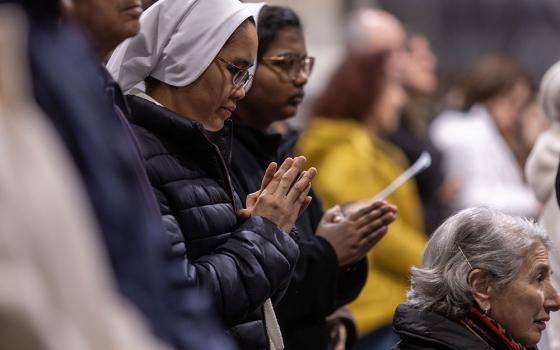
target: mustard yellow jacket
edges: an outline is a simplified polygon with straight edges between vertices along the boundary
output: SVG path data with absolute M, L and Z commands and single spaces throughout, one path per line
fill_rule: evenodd
M 408 165 L 404 155 L 395 147 L 368 133 L 354 120 L 336 120 L 321 118 L 314 118 L 298 144 L 297 151 L 307 157 L 309 166 L 318 168 L 318 174 L 313 183 L 314 190 L 319 194 L 326 209 L 337 204 L 370 198 L 390 184 Z M 398 206 L 397 219 L 390 226 L 387 236 L 371 250 L 368 256 L 369 264 L 368 280 L 360 296 L 349 306 L 357 322 L 359 334 L 363 335 L 391 323 L 396 306 L 404 301 L 409 284 L 410 266 L 419 266 L 426 237 L 422 229 L 420 201 L 414 181 L 409 181 L 390 196 L 388 201 Z

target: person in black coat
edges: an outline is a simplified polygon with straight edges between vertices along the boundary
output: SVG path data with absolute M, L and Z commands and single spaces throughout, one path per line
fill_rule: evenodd
M 325 318 L 342 306 L 355 299 L 361 290 L 367 277 L 367 262 L 363 258 L 371 246 L 382 237 L 386 229 L 385 224 L 391 221 L 394 213 L 389 210 L 388 216 L 383 217 L 385 210 L 379 202 L 356 215 L 345 218 L 338 207 L 323 214 L 320 201 L 312 194 L 313 199 L 308 209 L 301 215 L 296 224 L 299 236 L 300 257 L 288 290 L 276 308 L 279 322 L 286 342 L 287 349 L 327 349 L 331 346 Z M 292 10 L 282 7 L 248 4 L 247 7 L 256 13 L 259 42 L 255 79 L 246 99 L 240 102 L 238 110 L 234 114 L 234 133 L 232 167 L 233 183 L 242 198 L 259 189 L 261 178 L 270 162 L 279 162 L 292 155 L 292 149 L 297 139 L 297 133 L 291 131 L 284 135 L 268 130 L 272 122 L 286 119 L 294 115 L 303 97 L 303 88 L 312 69 L 313 58 L 307 56 L 301 27 L 298 17 Z M 370 225 L 356 225 L 350 218 L 362 219 Z M 355 250 L 348 247 L 353 244 L 357 244 Z M 363 238 L 371 235 L 372 241 Z M 360 245 L 355 237 L 360 237 Z M 333 218 L 338 215 L 338 222 Z
M 467 328 L 460 324 L 437 313 L 426 311 L 422 311 L 410 306 L 404 304 L 397 307 L 394 323 L 394 327 L 397 333 L 401 336 L 402 340 L 392 349 L 399 350 L 492 350 L 495 349 L 481 339 L 477 337 Z
M 100 59 L 106 49 L 135 33 L 122 26 L 135 22 L 138 30 L 138 20 L 125 15 L 126 21 L 105 22 L 107 18 L 118 18 L 122 13 L 120 1 L 99 2 L 92 0 L 84 0 L 76 3 L 76 9 L 88 7 L 95 12 L 97 21 L 88 16 L 88 23 L 96 28 L 109 42 L 101 47 L 93 46 L 88 40 L 93 40 L 94 33 L 84 26 L 77 28 L 59 13 L 60 4 L 56 1 L 13 0 L 8 2 L 23 6 L 28 16 L 29 30 L 27 47 L 34 94 L 36 101 L 61 138 L 77 169 L 98 224 L 116 284 L 121 295 L 145 317 L 155 335 L 176 349 L 233 349 L 233 344 L 225 337 L 208 297 L 196 290 L 184 277 L 182 272 L 184 261 L 172 255 L 165 237 L 160 216 L 126 121 L 119 117 L 107 97 L 103 77 L 99 75 Z M 80 17 L 71 16 L 79 25 L 83 24 Z M 86 30 L 85 36 L 79 29 Z
M 257 44 L 255 24 L 239 2 L 234 0 L 168 1 L 155 3 L 141 19 L 141 34 L 117 48 L 108 64 L 110 70 L 126 88 L 145 80 L 147 91 L 128 98 L 131 109 L 131 122 L 139 142 L 149 179 L 157 198 L 166 230 L 175 254 L 189 259 L 191 263 L 184 270 L 186 278 L 211 293 L 216 307 L 242 349 L 282 348 L 274 334 L 267 299 L 277 300 L 289 283 L 299 252 L 293 236 L 289 234 L 300 212 L 308 203 L 309 184 L 315 173 L 314 168 L 306 171 L 296 180 L 305 160 L 301 157 L 287 160 L 279 167 L 274 163 L 268 168 L 259 192 L 248 197 L 244 207 L 232 185 L 229 174 L 231 123 L 228 119 L 238 100 L 244 97 L 244 85 L 249 80 L 248 67 L 254 59 Z M 143 56 L 143 48 L 152 40 L 160 46 Z M 212 33 L 207 41 L 200 38 L 207 33 Z M 167 32 L 171 35 L 170 40 L 163 40 Z M 198 57 L 202 51 L 211 54 Z M 150 67 L 142 66 L 147 61 Z
M 553 285 L 551 279 L 551 268 L 548 254 L 552 244 L 543 228 L 525 219 L 510 216 L 488 208 L 473 208 L 463 210 L 446 220 L 432 235 L 426 247 L 421 268 L 412 268 L 412 280 L 406 303 L 398 306 L 394 316 L 393 327 L 401 340 L 394 346 L 393 350 L 419 350 L 426 349 L 449 350 L 516 350 L 535 349 L 551 313 L 560 310 L 560 295 Z

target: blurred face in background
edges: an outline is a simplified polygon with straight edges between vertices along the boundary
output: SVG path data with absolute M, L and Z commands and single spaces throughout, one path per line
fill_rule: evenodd
M 525 80 L 520 79 L 508 90 L 490 100 L 485 103 L 488 108 L 497 127 L 503 134 L 508 134 L 514 131 L 518 124 L 522 113 L 529 102 L 531 98 L 531 88 Z
M 402 110 L 407 101 L 407 96 L 399 79 L 388 79 L 382 92 L 375 104 L 373 109 L 372 124 L 377 132 L 381 134 L 387 134 L 395 131 L 398 129 L 400 122 L 400 118 Z
M 275 40 L 271 43 L 258 64 L 253 81 L 252 87 L 247 96 L 241 104 L 240 114 L 241 118 L 250 117 L 252 126 L 264 130 L 273 122 L 287 119 L 295 115 L 304 97 L 304 88 L 307 83 L 314 63 L 313 58 L 308 57 L 303 32 L 298 28 L 292 28 L 288 27 L 279 31 L 276 36 Z
M 112 50 L 121 42 L 127 38 L 135 35 L 139 32 L 140 26 L 139 18 L 142 12 L 142 0 L 61 0 L 62 9 L 83 28 L 92 41 L 99 54 L 106 55 Z
M 437 59 L 434 54 L 428 41 L 424 36 L 415 34 L 410 36 L 407 43 L 408 49 L 404 59 L 403 70 L 403 83 L 406 87 L 414 92 L 429 95 L 435 93 L 438 85 L 436 74 Z
M 406 50 L 406 32 L 400 20 L 393 15 L 385 11 L 377 9 L 360 9 L 350 16 L 347 31 L 348 36 L 347 41 L 350 51 L 361 53 L 369 53 L 373 54 L 383 52 L 389 52 L 392 68 L 389 73 L 401 74 L 402 67 L 405 63 Z

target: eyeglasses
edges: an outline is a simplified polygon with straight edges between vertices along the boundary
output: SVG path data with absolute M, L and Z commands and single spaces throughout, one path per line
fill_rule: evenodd
M 294 55 L 281 55 L 279 56 L 263 57 L 261 61 L 267 62 L 285 72 L 291 79 L 295 80 L 301 72 L 308 78 L 313 70 L 315 59 L 314 57 L 306 56 L 303 57 Z
M 228 68 L 228 69 L 232 75 L 232 82 L 235 88 L 244 87 L 252 80 L 253 76 L 249 72 L 250 67 L 242 68 L 237 66 L 229 61 L 217 56 L 216 59 L 224 63 Z

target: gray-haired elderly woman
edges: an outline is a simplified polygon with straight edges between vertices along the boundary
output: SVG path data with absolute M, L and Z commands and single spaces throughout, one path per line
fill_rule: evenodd
M 401 340 L 393 349 L 403 350 L 416 349 L 428 349 L 479 350 L 484 349 L 515 350 L 535 348 L 551 312 L 560 309 L 560 296 L 551 283 L 551 271 L 549 259 L 549 239 L 541 227 L 526 219 L 509 216 L 493 210 L 484 208 L 473 208 L 461 211 L 450 218 L 437 229 L 428 242 L 423 257 L 422 268 L 412 268 L 412 280 L 406 303 L 398 306 L 394 319 L 394 327 Z

